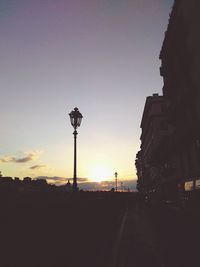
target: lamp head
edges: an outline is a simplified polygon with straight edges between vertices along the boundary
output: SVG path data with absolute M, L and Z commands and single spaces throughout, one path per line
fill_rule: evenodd
M 75 107 L 74 110 L 69 113 L 71 124 L 75 130 L 79 127 L 80 127 L 83 116 L 82 115 L 79 111 L 77 107 Z

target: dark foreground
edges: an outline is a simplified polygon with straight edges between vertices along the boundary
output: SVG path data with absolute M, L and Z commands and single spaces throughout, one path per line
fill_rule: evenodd
M 0 267 L 77 267 L 81 266 L 94 267 L 144 267 L 148 266 L 173 267 L 200 266 L 199 252 L 200 236 L 200 212 L 197 198 L 194 202 L 189 202 L 184 206 L 162 203 L 144 203 L 139 200 L 136 194 L 130 193 L 89 193 L 84 192 L 76 194 L 50 194 L 46 193 L 30 194 L 4 194 L 0 196 L 0 227 L 1 231 L 0 242 Z
M 68 266 L 72 267 L 85 266 L 106 266 L 110 259 L 115 238 L 122 214 L 127 204 L 126 198 L 120 199 L 111 193 L 103 194 L 93 193 L 65 194 L 54 194 L 40 194 L 24 195 L 18 194 L 1 196 L 0 207 L 0 227 L 1 231 L 0 244 L 0 266 L 5 267 L 64 267 Z

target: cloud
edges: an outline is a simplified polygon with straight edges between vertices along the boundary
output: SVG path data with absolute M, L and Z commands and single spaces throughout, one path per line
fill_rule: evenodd
M 41 153 L 41 151 L 31 151 L 33 152 L 24 153 L 25 155 L 24 157 L 18 158 L 17 158 L 13 156 L 5 156 L 1 158 L 0 157 L 0 162 L 3 163 L 11 163 L 9 162 L 16 163 L 24 163 L 37 159 L 38 157 Z
M 73 178 L 69 178 L 56 176 L 51 177 L 47 176 L 39 176 L 35 178 L 36 180 L 41 179 L 43 179 L 47 181 L 48 183 L 58 185 L 56 186 L 65 185 L 69 179 L 70 182 L 73 182 Z M 86 178 L 77 178 L 77 181 L 81 183 L 83 182 L 87 182 L 89 180 Z
M 115 188 L 115 181 L 104 181 L 99 183 L 97 182 L 90 182 L 89 183 L 88 178 L 77 178 L 79 188 L 85 190 L 104 190 L 108 191 L 112 188 Z M 73 178 L 69 178 L 56 176 L 52 177 L 46 176 L 39 176 L 34 179 L 44 179 L 50 184 L 54 184 L 58 186 L 61 186 L 66 184 L 68 180 L 72 183 L 73 182 Z M 132 190 L 136 190 L 136 186 L 137 182 L 136 180 L 123 180 L 123 185 L 122 186 L 121 183 L 119 181 L 118 186 L 119 190 L 121 190 L 122 188 L 120 187 L 123 186 L 123 189 L 123 190 L 127 190 L 128 188 Z
M 32 170 L 36 170 L 47 166 L 45 165 L 41 165 L 37 164 L 39 165 L 34 165 L 30 167 L 28 167 Z
M 115 181 L 103 181 L 99 183 L 97 182 L 87 182 L 81 183 L 77 186 L 81 189 L 86 190 L 105 190 L 107 191 L 111 189 L 111 188 L 115 188 Z M 126 190 L 129 188 L 131 190 L 136 190 L 137 181 L 135 180 L 122 180 L 123 184 L 121 185 L 120 181 L 118 184 L 118 189 L 121 190 L 121 189 Z

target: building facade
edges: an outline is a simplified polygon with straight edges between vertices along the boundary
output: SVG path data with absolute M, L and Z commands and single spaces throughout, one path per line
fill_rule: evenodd
M 147 193 L 158 191 L 160 191 L 164 182 L 164 173 L 166 166 L 165 158 L 159 155 L 163 145 L 172 133 L 172 127 L 168 124 L 167 119 L 166 113 L 167 109 L 167 102 L 164 97 L 157 94 L 153 94 L 153 96 L 147 97 L 144 109 L 140 128 L 141 126 L 142 133 L 140 138 L 141 142 L 141 149 L 138 153 L 136 157 L 136 165 L 138 180 L 138 185 L 137 183 L 138 190 Z
M 175 0 L 174 5 L 172 10 L 160 55 L 161 64 L 160 73 L 163 78 L 163 96 L 159 96 L 158 106 L 166 105 L 164 113 L 160 110 L 156 110 L 159 120 L 154 116 L 150 116 L 155 102 L 154 97 L 147 98 L 141 125 L 142 132 L 141 139 L 141 150 L 136 160 L 136 168 L 140 174 L 138 177 L 138 190 L 160 190 L 160 192 L 174 193 L 183 190 L 191 181 L 194 189 L 199 184 L 200 176 L 200 70 L 199 66 L 200 58 L 200 30 L 199 32 L 200 19 L 199 12 L 200 8 L 200 4 L 199 0 Z M 165 128 L 164 132 L 157 131 L 156 127 L 152 128 L 153 124 L 161 126 L 163 124 Z M 142 168 L 139 172 L 138 165 Z M 147 182 L 150 185 L 146 187 Z

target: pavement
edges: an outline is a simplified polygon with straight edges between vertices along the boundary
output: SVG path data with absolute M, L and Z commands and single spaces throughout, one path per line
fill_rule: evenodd
M 189 267 L 199 267 L 200 214 L 198 201 L 195 207 L 193 203 L 188 208 L 178 209 L 161 205 L 154 206 L 143 204 L 139 206 L 137 200 L 130 195 L 104 194 L 86 194 L 74 196 L 62 195 L 20 195 L 0 195 L 0 226 L 1 230 L 0 249 L 1 253 L 0 262 L 0 267 L 90 267 Z
M 145 218 L 145 214 L 140 212 L 137 205 L 128 208 L 124 214 L 120 230 L 118 236 L 117 248 L 115 248 L 117 255 L 114 255 L 114 259 L 111 267 L 144 267 L 149 266 L 160 267 L 164 267 L 159 249 L 158 242 L 150 229 L 147 218 Z M 123 228 L 123 233 L 121 232 Z
M 199 259 L 200 221 L 200 214 L 199 209 L 174 209 L 174 207 L 168 208 L 162 206 L 158 207 L 151 207 L 139 208 L 137 204 L 136 204 L 128 208 L 121 222 L 123 226 L 123 233 L 120 233 L 120 242 L 118 242 L 116 257 L 111 267 L 172 267 L 199 267 L 200 265 Z

